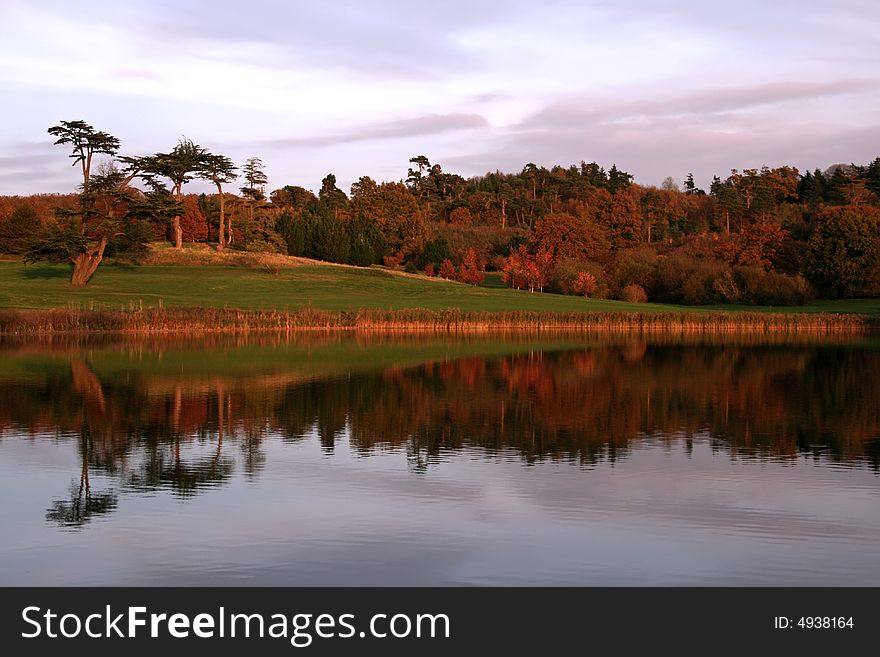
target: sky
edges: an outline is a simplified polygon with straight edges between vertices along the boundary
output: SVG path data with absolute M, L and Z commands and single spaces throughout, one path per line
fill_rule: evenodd
M 639 183 L 659 185 L 668 175 L 680 183 L 690 171 L 701 186 L 733 169 L 791 164 L 803 171 L 842 162 L 865 163 L 880 155 L 880 5 L 876 0 L 675 1 L 449 0 L 439 3 L 386 0 L 204 2 L 193 0 L 94 0 L 74 3 L 62 0 L 0 0 L 0 21 L 5 27 L 0 46 L 0 195 L 74 191 L 78 179 L 61 146 L 54 146 L 45 129 L 61 121 L 81 119 L 121 139 L 121 154 L 138 155 L 170 150 L 184 136 L 239 163 L 254 155 L 264 160 L 271 190 L 289 184 L 316 190 L 331 171 L 344 191 L 363 174 L 380 181 L 405 179 L 410 157 L 424 155 L 447 171 L 469 176 L 497 170 L 515 172 L 530 162 L 545 166 L 594 161 L 631 172 Z M 187 191 L 210 191 L 193 182 Z

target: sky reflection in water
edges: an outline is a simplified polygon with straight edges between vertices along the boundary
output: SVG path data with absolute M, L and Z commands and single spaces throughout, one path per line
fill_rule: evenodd
M 638 339 L 472 339 L 311 337 L 291 342 L 182 344 L 155 343 L 8 345 L 0 367 L 0 488 L 7 503 L 1 512 L 0 584 L 264 585 L 681 584 L 880 584 L 876 563 L 880 448 L 880 353 L 874 343 L 650 342 Z

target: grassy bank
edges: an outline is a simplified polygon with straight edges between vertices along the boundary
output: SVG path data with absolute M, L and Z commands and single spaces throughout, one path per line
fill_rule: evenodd
M 124 310 L 158 307 L 203 307 L 293 311 L 304 308 L 353 313 L 361 309 L 414 309 L 504 312 L 517 311 L 540 313 L 577 312 L 704 313 L 710 310 L 801 313 L 853 313 L 880 316 L 880 299 L 823 301 L 801 307 L 779 308 L 722 306 L 714 308 L 678 306 L 659 304 L 635 304 L 552 294 L 541 294 L 494 287 L 477 287 L 436 279 L 401 274 L 374 268 L 368 269 L 318 264 L 291 258 L 284 267 L 243 257 L 223 265 L 147 265 L 135 268 L 103 264 L 86 289 L 74 290 L 68 286 L 68 268 L 64 266 L 24 265 L 19 262 L 0 262 L 0 308 Z M 490 278 L 489 286 L 497 282 Z
M 817 332 L 828 333 L 868 334 L 876 332 L 878 322 L 876 318 L 850 314 L 804 314 L 725 312 L 706 313 L 656 312 L 546 312 L 524 311 L 490 312 L 484 311 L 412 309 L 363 309 L 356 311 L 330 311 L 307 307 L 292 311 L 197 308 L 155 307 L 127 310 L 45 309 L 0 309 L 0 334 L 27 335 L 54 333 L 95 333 L 104 332 L 189 334 L 315 330 L 486 332 L 508 329 L 513 330 L 598 332 L 617 331 L 633 332 L 718 333 L 742 332 L 779 333 Z

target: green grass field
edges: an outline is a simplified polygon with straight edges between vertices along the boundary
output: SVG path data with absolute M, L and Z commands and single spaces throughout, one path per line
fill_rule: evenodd
M 763 310 L 802 312 L 830 312 L 880 315 L 880 299 L 820 301 L 804 307 L 768 308 L 749 306 L 690 307 L 659 304 L 634 304 L 551 294 L 530 293 L 497 287 L 497 281 L 491 278 L 483 288 L 440 280 L 398 275 L 378 268 L 364 269 L 326 265 L 311 265 L 279 269 L 276 273 L 246 267 L 216 266 L 149 265 L 134 267 L 106 264 L 101 266 L 90 284 L 85 289 L 73 290 L 68 283 L 69 268 L 62 265 L 24 265 L 18 262 L 1 262 L 0 267 L 0 308 L 37 308 L 68 307 L 111 309 L 143 306 L 217 307 L 290 310 L 309 305 L 320 309 L 345 311 L 368 307 L 389 309 L 408 308 L 481 310 L 486 311 L 648 311 Z

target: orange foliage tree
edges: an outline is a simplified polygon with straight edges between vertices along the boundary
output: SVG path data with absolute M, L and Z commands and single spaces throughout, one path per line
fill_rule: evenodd
M 578 275 L 571 288 L 577 293 L 587 297 L 596 291 L 597 283 L 596 277 L 592 274 L 583 270 Z
M 518 289 L 528 288 L 530 292 L 541 291 L 548 285 L 552 271 L 554 260 L 552 254 L 546 251 L 540 251 L 535 254 L 530 253 L 525 246 L 521 245 L 516 251 L 510 254 L 502 271 L 502 280 L 509 286 Z
M 484 275 L 480 270 L 475 248 L 470 248 L 466 253 L 461 265 L 459 266 L 457 280 L 468 284 L 477 285 L 483 281 Z
M 450 279 L 454 278 L 456 273 L 455 268 L 452 262 L 448 259 L 444 259 L 440 266 L 439 273 L 439 277 L 446 279 Z
M 537 224 L 530 239 L 535 251 L 551 253 L 557 259 L 576 258 L 595 260 L 603 259 L 610 246 L 607 234 L 604 228 L 589 217 L 584 215 L 577 216 L 570 212 L 549 213 Z
M 183 200 L 183 213 L 180 218 L 180 225 L 183 240 L 191 242 L 203 242 L 207 240 L 208 236 L 208 226 L 206 218 L 199 206 L 198 197 L 194 195 L 186 195 Z

